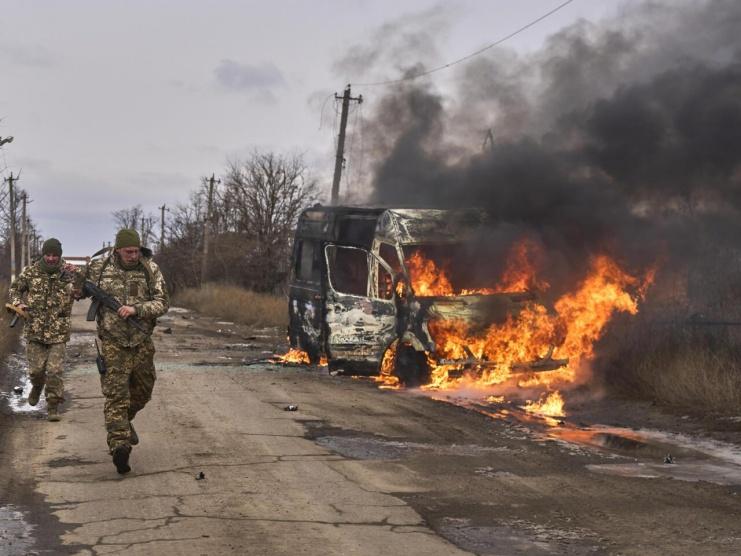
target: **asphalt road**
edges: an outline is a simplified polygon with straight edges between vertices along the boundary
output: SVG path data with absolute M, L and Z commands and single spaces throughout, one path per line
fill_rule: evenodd
M 692 446 L 691 419 L 681 422 L 685 435 L 668 440 L 657 432 L 674 422 L 643 407 L 619 408 L 628 427 L 598 429 L 566 422 L 554 426 L 456 399 L 437 399 L 416 393 L 380 390 L 370 381 L 330 375 L 326 369 L 285 367 L 264 363 L 244 365 L 282 348 L 282 331 L 249 329 L 183 312 L 171 312 L 156 332 L 158 375 L 153 400 L 135 420 L 141 443 L 132 453 L 130 475 L 117 475 L 106 450 L 99 379 L 94 364 L 93 330 L 77 307 L 65 383 L 68 395 L 60 423 L 47 423 L 43 403 L 34 410 L 8 393 L 9 405 L 0 427 L 0 554 L 336 555 L 575 554 L 741 554 L 741 468 L 734 463 L 734 443 L 708 443 L 701 451 Z M 650 422 L 655 436 L 630 436 L 634 421 Z M 673 451 L 674 465 L 662 462 L 668 449 Z

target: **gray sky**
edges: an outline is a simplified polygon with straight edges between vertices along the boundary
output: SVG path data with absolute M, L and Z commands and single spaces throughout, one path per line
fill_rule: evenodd
M 22 173 L 20 185 L 32 196 L 31 214 L 44 236 L 61 238 L 67 255 L 90 254 L 115 235 L 111 211 L 139 204 L 154 214 L 158 205 L 185 202 L 204 175 L 219 174 L 228 160 L 249 154 L 254 148 L 304 154 L 314 174 L 328 192 L 334 163 L 335 111 L 330 95 L 343 90 L 345 83 L 365 83 L 399 76 L 397 67 L 413 65 L 419 51 L 400 49 L 397 60 L 375 61 L 372 72 L 358 73 L 341 61 L 349 51 L 360 55 L 390 34 L 403 38 L 414 25 L 426 25 L 436 37 L 424 63 L 431 65 L 452 61 L 497 40 L 560 4 L 561 0 L 458 0 L 439 2 L 424 0 L 278 0 L 267 2 L 226 0 L 198 1 L 4 0 L 0 14 L 0 136 L 14 135 L 15 141 L 1 149 L 0 168 Z M 577 0 L 554 15 L 502 45 L 521 52 L 535 51 L 549 34 L 582 18 L 593 21 L 618 14 L 624 0 Z M 353 86 L 353 94 L 364 94 L 364 111 L 371 111 L 383 88 Z M 454 76 L 448 70 L 434 76 L 443 84 Z

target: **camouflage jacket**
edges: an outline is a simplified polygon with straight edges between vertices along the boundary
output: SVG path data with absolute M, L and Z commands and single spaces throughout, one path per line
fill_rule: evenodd
M 74 273 L 66 272 L 58 272 L 50 274 L 43 271 L 38 261 L 26 267 L 11 285 L 9 293 L 10 303 L 15 304 L 25 303 L 29 308 L 29 316 L 24 325 L 24 334 L 27 340 L 48 344 L 67 342 L 70 337 L 70 319 L 73 300 L 72 294 L 73 288 L 73 283 L 76 279 Z M 66 264 L 62 258 L 61 265 Z
M 123 347 L 131 347 L 139 345 L 151 336 L 157 318 L 165 314 L 169 307 L 169 297 L 164 279 L 158 265 L 147 257 L 142 257 L 140 264 L 132 270 L 126 270 L 121 267 L 114 253 L 102 259 L 94 261 L 88 266 L 85 278 L 116 298 L 121 304 L 135 307 L 137 314 L 147 332 L 142 332 L 118 316 L 115 312 L 102 307 L 97 315 L 98 335 L 102 340 L 111 341 Z

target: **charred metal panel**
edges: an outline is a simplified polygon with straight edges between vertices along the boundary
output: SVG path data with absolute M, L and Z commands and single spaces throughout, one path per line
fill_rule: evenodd
M 446 210 L 425 209 L 388 209 L 379 218 L 376 232 L 378 237 L 393 242 L 398 242 L 402 244 L 459 242 L 469 237 L 478 230 L 487 222 L 487 216 L 484 211 L 476 209 Z
M 392 302 L 359 298 L 333 292 L 328 300 L 326 319 L 328 331 L 328 345 L 331 357 L 346 360 L 362 360 L 378 365 L 386 348 L 396 336 L 396 311 Z
M 294 288 L 289 300 L 289 337 L 291 346 L 306 351 L 312 359 L 318 358 L 323 351 L 322 340 L 322 303 L 314 298 L 313 292 L 305 292 L 312 294 L 308 299 Z
M 532 300 L 535 296 L 528 292 L 523 293 L 502 293 L 483 295 L 451 296 L 442 296 L 430 298 L 431 302 L 428 311 L 430 317 L 448 320 L 461 320 L 474 324 L 492 324 L 505 322 L 508 316 L 517 316 L 523 307 L 523 302 Z
M 374 274 L 371 268 L 380 263 L 388 270 L 387 266 L 366 250 L 353 247 L 328 245 L 325 249 L 329 282 L 326 301 L 327 346 L 332 359 L 356 362 L 377 367 L 386 348 L 396 336 L 396 308 L 393 301 L 372 297 Z

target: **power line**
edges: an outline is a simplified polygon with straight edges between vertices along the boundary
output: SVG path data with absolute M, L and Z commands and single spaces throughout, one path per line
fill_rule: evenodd
M 456 60 L 434 68 L 413 75 L 398 79 L 369 83 L 356 83 L 355 85 L 364 87 L 388 85 L 400 83 L 417 79 L 448 68 L 470 59 L 510 39 L 533 26 L 562 9 L 575 0 L 566 0 L 566 1 L 539 17 L 509 34 L 486 46 L 476 51 L 462 57 Z

